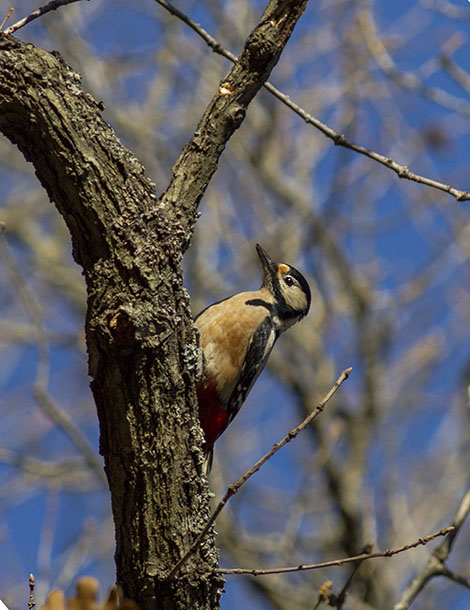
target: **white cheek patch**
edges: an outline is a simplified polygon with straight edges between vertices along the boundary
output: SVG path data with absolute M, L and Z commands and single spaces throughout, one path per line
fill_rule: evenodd
M 288 300 L 287 299 L 288 304 L 292 306 L 296 311 L 301 311 L 305 309 L 307 305 L 307 301 L 304 293 L 298 289 L 292 292 L 294 294 L 290 294 Z
M 306 296 L 300 287 L 295 284 L 288 288 L 284 283 L 281 288 L 282 294 L 287 305 L 300 314 L 302 312 L 306 310 L 307 306 L 307 300 Z

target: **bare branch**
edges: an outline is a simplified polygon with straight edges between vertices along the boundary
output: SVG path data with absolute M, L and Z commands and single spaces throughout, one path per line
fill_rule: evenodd
M 448 18 L 458 20 L 470 20 L 470 10 L 456 5 L 446 0 L 421 0 L 422 6 L 430 10 L 433 10 L 439 12 L 444 15 Z
M 354 565 L 352 570 L 346 582 L 340 591 L 339 595 L 335 596 L 335 600 L 337 609 L 341 610 L 346 599 L 347 592 L 350 587 L 355 576 L 362 564 L 363 558 Z M 363 548 L 361 554 L 365 554 L 369 555 L 372 551 L 372 544 L 366 544 Z
M 463 579 L 452 572 L 448 569 L 444 562 L 448 558 L 456 537 L 460 530 L 470 510 L 470 489 L 468 489 L 464 495 L 452 523 L 452 529 L 441 544 L 435 550 L 423 568 L 402 593 L 393 610 L 407 610 L 412 602 L 432 577 L 439 575 L 443 575 L 460 584 L 468 587 L 468 580 Z
M 230 498 L 238 492 L 242 485 L 266 463 L 273 455 L 294 438 L 314 419 L 324 410 L 325 406 L 342 384 L 349 376 L 352 371 L 352 367 L 343 371 L 335 383 L 319 404 L 316 407 L 304 420 L 300 425 L 290 431 L 282 440 L 277 443 L 243 475 L 234 483 L 228 487 L 226 492 L 220 501 L 205 527 L 196 539 L 185 555 L 177 562 L 168 575 L 169 580 L 175 576 L 176 574 L 197 549 L 203 539 Z
M 13 13 L 15 8 L 11 7 L 10 8 L 7 13 L 7 14 L 0 24 L 0 32 L 2 31 L 7 21 Z
M 440 536 L 443 536 L 454 530 L 454 526 L 449 526 L 438 531 L 428 536 L 421 538 L 414 542 L 395 549 L 388 549 L 382 552 L 368 553 L 342 559 L 334 560 L 313 564 L 305 564 L 289 567 L 268 569 L 264 570 L 235 568 L 231 569 L 219 569 L 215 572 L 222 574 L 246 575 L 247 574 L 254 576 L 268 575 L 293 572 L 305 571 L 338 566 L 342 566 L 349 563 L 360 562 L 370 559 L 389 557 L 427 544 L 434 539 Z
M 403 88 L 418 92 L 427 99 L 445 108 L 461 114 L 467 117 L 470 116 L 470 110 L 467 101 L 456 97 L 438 88 L 425 85 L 416 75 L 410 72 L 401 72 L 388 52 L 386 47 L 377 32 L 375 23 L 369 10 L 363 10 L 358 17 L 367 47 L 371 55 L 379 67 L 387 77 Z
M 161 207 L 180 205 L 182 213 L 180 221 L 183 228 L 192 227 L 196 219 L 197 208 L 211 178 L 217 168 L 219 158 L 232 134 L 238 129 L 244 120 L 247 108 L 254 96 L 263 87 L 277 62 L 296 24 L 306 7 L 307 0 L 287 1 L 271 0 L 260 19 L 259 23 L 247 39 L 244 49 L 229 72 L 222 81 L 216 93 L 207 107 L 200 121 L 195 134 L 186 145 L 172 168 L 172 177 L 166 190 L 159 198 Z M 193 176 L 193 180 L 186 180 L 189 174 Z M 188 246 L 186 238 L 183 251 Z
M 470 193 L 453 187 L 449 185 L 420 175 L 410 171 L 407 166 L 399 164 L 392 159 L 349 140 L 344 136 L 310 114 L 290 99 L 288 95 L 273 86 L 270 82 L 265 82 L 264 87 L 278 99 L 292 110 L 306 122 L 320 131 L 327 137 L 333 141 L 335 145 L 344 147 L 365 156 L 394 171 L 399 177 L 440 190 L 449 194 L 459 201 L 465 201 L 470 200 Z M 190 27 L 204 40 L 212 50 L 233 62 L 237 60 L 236 56 L 228 50 L 205 30 L 186 15 L 165 0 L 155 0 L 159 4 Z
M 11 26 L 6 29 L 4 33 L 8 35 L 12 34 L 32 21 L 53 10 L 55 10 L 61 6 L 67 5 L 81 0 L 52 0 L 48 4 L 35 10 L 31 14 L 24 18 L 20 20 Z
M 447 566 L 443 566 L 443 570 L 441 575 L 445 576 L 450 580 L 465 587 L 470 589 L 470 579 L 464 577 L 447 568 Z
M 456 538 L 466 518 L 470 511 L 470 487 L 464 495 L 453 520 L 452 524 L 454 529 L 434 552 L 434 555 L 438 556 L 441 561 L 444 561 L 448 558 Z
M 447 54 L 442 54 L 439 59 L 441 65 L 452 78 L 456 82 L 464 89 L 467 94 L 470 89 L 470 79 L 467 73 L 463 70 L 455 63 L 453 62 L 451 57 Z

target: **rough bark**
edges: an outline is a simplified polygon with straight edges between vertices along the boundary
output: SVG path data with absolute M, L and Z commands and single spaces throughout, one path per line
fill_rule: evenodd
M 174 209 L 156 206 L 155 188 L 134 156 L 120 144 L 109 126 L 101 119 L 101 106 L 81 90 L 78 76 L 57 56 L 6 37 L 0 41 L 1 73 L 0 89 L 1 129 L 34 164 L 39 180 L 63 216 L 71 232 L 74 257 L 83 268 L 88 292 L 86 329 L 90 374 L 100 422 L 100 443 L 110 487 L 116 529 L 118 578 L 128 596 L 138 601 L 141 608 L 216 608 L 220 582 L 201 579 L 201 574 L 218 563 L 213 538 L 209 538 L 199 555 L 175 583 L 166 583 L 164 576 L 208 518 L 207 483 L 202 475 L 198 425 L 193 390 L 196 355 L 180 265 L 182 231 L 175 230 Z
M 0 36 L 0 130 L 22 151 L 26 159 L 34 164 L 36 175 L 65 220 L 71 233 L 74 258 L 83 268 L 88 294 L 86 328 L 90 375 L 100 423 L 100 446 L 110 487 L 116 531 L 117 577 L 127 596 L 137 601 L 141 610 L 153 608 L 177 609 L 218 608 L 222 582 L 218 576 L 204 577 L 218 563 L 213 532 L 171 583 L 165 577 L 208 518 L 207 482 L 202 472 L 201 435 L 195 406 L 194 381 L 197 370 L 197 349 L 179 262 L 190 238 L 198 205 L 228 139 L 243 120 L 246 107 L 268 77 L 307 2 L 271 2 L 237 62 L 209 106 L 195 134 L 174 167 L 171 184 L 158 201 L 154 187 L 138 160 L 123 147 L 101 116 L 102 106 L 80 88 L 80 79 L 56 53 L 48 53 L 7 36 Z

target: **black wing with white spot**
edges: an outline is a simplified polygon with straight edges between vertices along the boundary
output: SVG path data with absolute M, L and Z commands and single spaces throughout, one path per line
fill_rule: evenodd
M 245 360 L 236 386 L 232 393 L 227 406 L 229 416 L 226 426 L 230 423 L 238 412 L 255 382 L 264 368 L 278 335 L 272 321 L 271 317 L 267 316 L 261 325 L 258 327 L 250 341 Z

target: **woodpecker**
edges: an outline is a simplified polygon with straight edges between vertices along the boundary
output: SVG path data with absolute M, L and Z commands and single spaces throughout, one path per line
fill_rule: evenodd
M 202 374 L 196 386 L 200 421 L 205 437 L 206 473 L 211 471 L 214 442 L 224 431 L 239 411 L 252 387 L 265 366 L 274 345 L 279 335 L 304 317 L 309 311 L 311 300 L 310 288 L 304 276 L 292 266 L 282 263 L 276 264 L 260 245 L 255 244 L 264 275 L 260 290 L 239 293 L 209 306 L 197 315 L 194 322 L 199 332 L 203 358 Z

